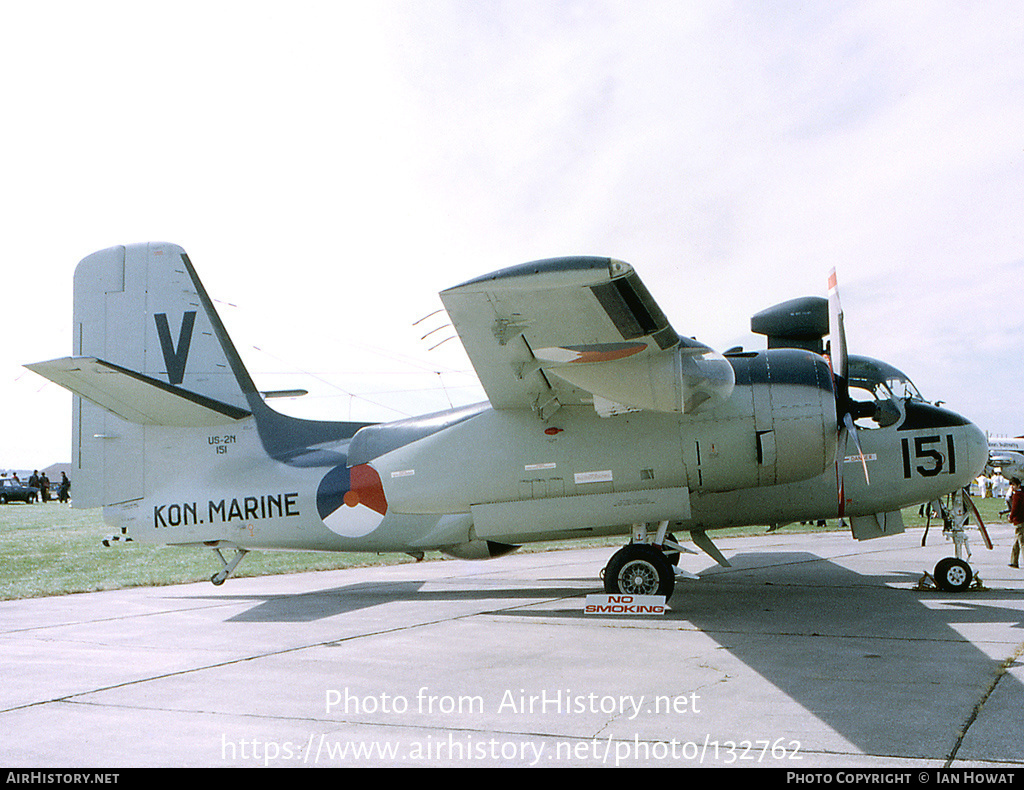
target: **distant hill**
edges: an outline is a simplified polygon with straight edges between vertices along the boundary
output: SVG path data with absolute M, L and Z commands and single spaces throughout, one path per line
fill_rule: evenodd
M 51 482 L 59 482 L 61 478 L 61 473 L 66 473 L 69 479 L 73 479 L 72 474 L 72 463 L 55 463 L 41 471 L 49 478 Z
M 68 479 L 73 479 L 72 473 L 73 465 L 70 463 L 56 463 L 38 471 L 45 474 L 54 486 L 60 482 L 62 472 L 68 475 Z M 9 470 L 3 470 L 7 476 L 12 476 L 16 475 L 22 482 L 26 483 L 34 470 L 30 469 L 11 469 Z

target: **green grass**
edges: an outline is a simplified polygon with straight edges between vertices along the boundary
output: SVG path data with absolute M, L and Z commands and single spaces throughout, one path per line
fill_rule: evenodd
M 0 600 L 26 598 L 142 586 L 154 586 L 208 580 L 221 566 L 209 549 L 147 546 L 131 543 L 102 547 L 101 540 L 113 530 L 103 523 L 100 510 L 80 510 L 54 503 L 30 505 L 14 504 L 0 505 Z M 292 552 L 253 552 L 240 563 L 233 576 L 242 577 L 412 562 L 412 558 L 402 554 L 374 555 L 351 553 Z M 547 551 L 557 549 L 622 545 L 622 536 L 595 539 L 529 544 L 520 551 Z M 974 500 L 987 524 L 1006 520 L 998 515 L 1004 504 L 1001 499 Z M 785 527 L 782 532 L 835 531 L 839 522 L 831 521 L 823 527 L 796 524 Z M 715 531 L 716 538 L 764 533 L 763 527 Z M 915 507 L 904 510 L 905 523 L 909 529 L 925 526 Z M 932 524 L 935 536 L 941 535 L 941 525 Z M 433 553 L 427 559 L 441 558 L 441 554 Z
M 78 510 L 54 503 L 32 505 L 12 504 L 0 506 L 0 600 L 45 596 L 142 586 L 154 586 L 207 580 L 221 565 L 210 550 L 191 547 L 155 546 L 126 543 L 103 547 L 101 540 L 115 530 L 103 523 L 101 509 Z M 233 576 L 243 577 L 414 561 L 402 554 L 382 556 L 348 553 L 294 552 L 252 552 L 240 563 Z M 228 559 L 233 552 L 229 550 L 223 553 Z

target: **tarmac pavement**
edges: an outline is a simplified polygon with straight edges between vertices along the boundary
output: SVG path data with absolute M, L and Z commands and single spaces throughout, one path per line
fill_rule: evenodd
M 584 597 L 601 591 L 598 576 L 612 548 L 511 555 L 485 562 L 443 561 L 206 583 L 0 602 L 0 764 L 13 768 L 452 766 L 701 766 L 785 768 L 1021 768 L 1024 764 L 1024 575 L 1007 567 L 1010 527 L 995 525 L 993 552 L 976 543 L 971 563 L 987 589 L 956 594 L 914 589 L 922 574 L 952 550 L 940 537 L 921 549 L 921 531 L 859 544 L 847 534 L 785 534 L 715 540 L 734 566 L 722 569 L 705 556 L 683 556 L 680 566 L 702 577 L 679 581 L 664 616 L 584 615 Z

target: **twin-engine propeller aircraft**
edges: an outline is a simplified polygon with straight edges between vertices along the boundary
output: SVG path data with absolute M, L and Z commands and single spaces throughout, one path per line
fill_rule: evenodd
M 607 592 L 672 595 L 676 571 L 669 557 L 684 549 L 673 536 L 685 532 L 718 563 L 729 565 L 706 533 L 724 527 L 845 518 L 860 541 L 903 531 L 900 509 L 959 490 L 979 474 L 989 456 L 984 434 L 965 418 L 924 402 L 901 372 L 878 361 L 847 356 L 842 314 L 833 276 L 829 300 L 811 297 L 782 304 L 754 316 L 751 328 L 769 336 L 768 350 L 721 353 L 676 332 L 629 264 L 606 258 L 569 256 L 510 267 L 443 291 L 440 296 L 490 402 L 383 424 L 294 419 L 271 409 L 255 386 L 183 248 L 155 243 L 109 248 L 81 260 L 74 278 L 74 356 L 28 366 L 75 393 L 73 425 L 74 506 L 104 508 L 104 518 L 125 541 L 213 547 L 223 566 L 211 581 L 222 584 L 248 550 L 263 549 L 424 553 L 435 549 L 460 558 L 493 558 L 531 541 L 626 533 L 632 540 L 612 556 L 602 575 Z M 868 392 L 866 401 L 851 398 L 851 389 Z M 830 357 L 823 356 L 824 334 L 829 334 Z

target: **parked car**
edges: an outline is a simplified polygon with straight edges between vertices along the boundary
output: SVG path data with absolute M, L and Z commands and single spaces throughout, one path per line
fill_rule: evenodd
M 38 498 L 40 489 L 22 484 L 10 478 L 0 478 L 0 504 L 5 504 L 9 502 L 19 501 L 27 503 L 35 502 Z

